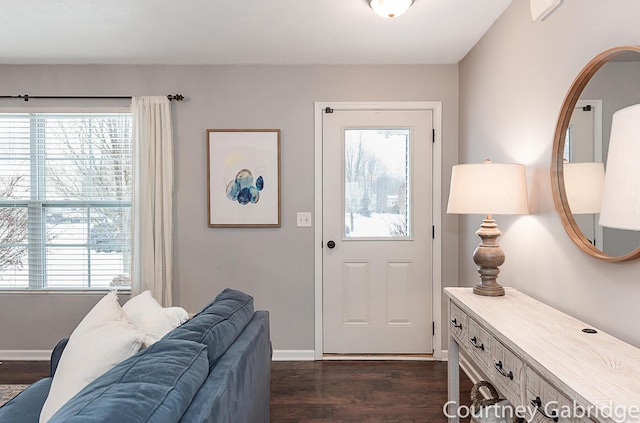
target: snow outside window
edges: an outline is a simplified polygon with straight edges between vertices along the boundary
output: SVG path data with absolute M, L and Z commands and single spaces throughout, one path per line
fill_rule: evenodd
M 115 286 L 126 288 L 130 286 L 132 154 L 130 113 L 0 113 L 0 289 L 103 289 Z

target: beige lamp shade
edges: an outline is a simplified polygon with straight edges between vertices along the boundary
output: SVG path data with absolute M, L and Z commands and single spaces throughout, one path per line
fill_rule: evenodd
M 600 213 L 605 172 L 603 163 L 589 163 L 565 163 L 563 167 L 563 177 L 566 196 L 572 214 L 595 214 Z
M 607 159 L 607 169 L 604 182 L 600 220 L 600 225 L 613 228 L 633 230 L 640 230 L 640 103 L 620 110 L 614 113 L 612 120 L 612 126 Z
M 484 164 L 465 164 L 453 166 L 447 213 L 458 214 L 525 214 L 529 212 L 525 169 L 524 165 L 514 164 L 482 163 Z

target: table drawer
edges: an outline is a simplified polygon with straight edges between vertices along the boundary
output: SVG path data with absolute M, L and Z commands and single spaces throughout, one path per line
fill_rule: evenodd
M 468 319 L 467 314 L 452 302 L 450 302 L 450 306 L 449 311 L 450 311 L 449 320 L 450 323 L 449 328 L 451 336 L 453 336 L 459 344 L 464 344 L 464 342 L 468 342 L 466 339 Z
M 481 327 L 479 323 L 472 318 L 468 318 L 468 327 L 466 343 L 466 349 L 486 367 L 493 366 L 491 359 L 491 340 L 492 338 L 485 329 Z
M 564 423 L 580 423 L 593 422 L 588 417 L 580 414 L 579 410 L 575 410 L 578 414 L 574 413 L 574 404 L 546 381 L 545 379 L 532 369 L 527 367 L 526 372 L 526 388 L 525 401 L 527 412 L 526 420 L 538 423 L 549 423 L 553 422 Z
M 491 360 L 489 364 L 489 376 L 500 393 L 514 404 L 521 403 L 524 372 L 524 365 L 521 359 L 514 354 L 495 338 L 491 338 L 490 352 Z

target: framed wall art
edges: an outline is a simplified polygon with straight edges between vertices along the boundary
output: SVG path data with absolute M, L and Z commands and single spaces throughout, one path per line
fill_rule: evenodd
M 281 227 L 280 196 L 280 129 L 207 129 L 208 196 L 208 227 Z

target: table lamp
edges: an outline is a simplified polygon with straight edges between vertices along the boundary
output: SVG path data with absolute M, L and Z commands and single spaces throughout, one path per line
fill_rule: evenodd
M 617 111 L 613 115 L 607 162 L 607 166 L 602 197 L 602 204 L 599 222 L 601 226 L 638 231 L 640 230 L 640 103 Z
M 465 164 L 453 166 L 447 213 L 456 214 L 482 214 L 486 215 L 479 229 L 476 233 L 482 240 L 473 253 L 473 259 L 478 268 L 481 280 L 473 289 L 474 294 L 486 296 L 501 296 L 505 294 L 504 288 L 496 282 L 499 272 L 499 266 L 503 264 L 505 259 L 504 252 L 498 244 L 496 239 L 502 234 L 491 215 L 496 214 L 528 214 L 528 202 L 525 169 L 524 165 L 516 164 L 502 164 L 492 163 L 488 160 L 483 164 Z

